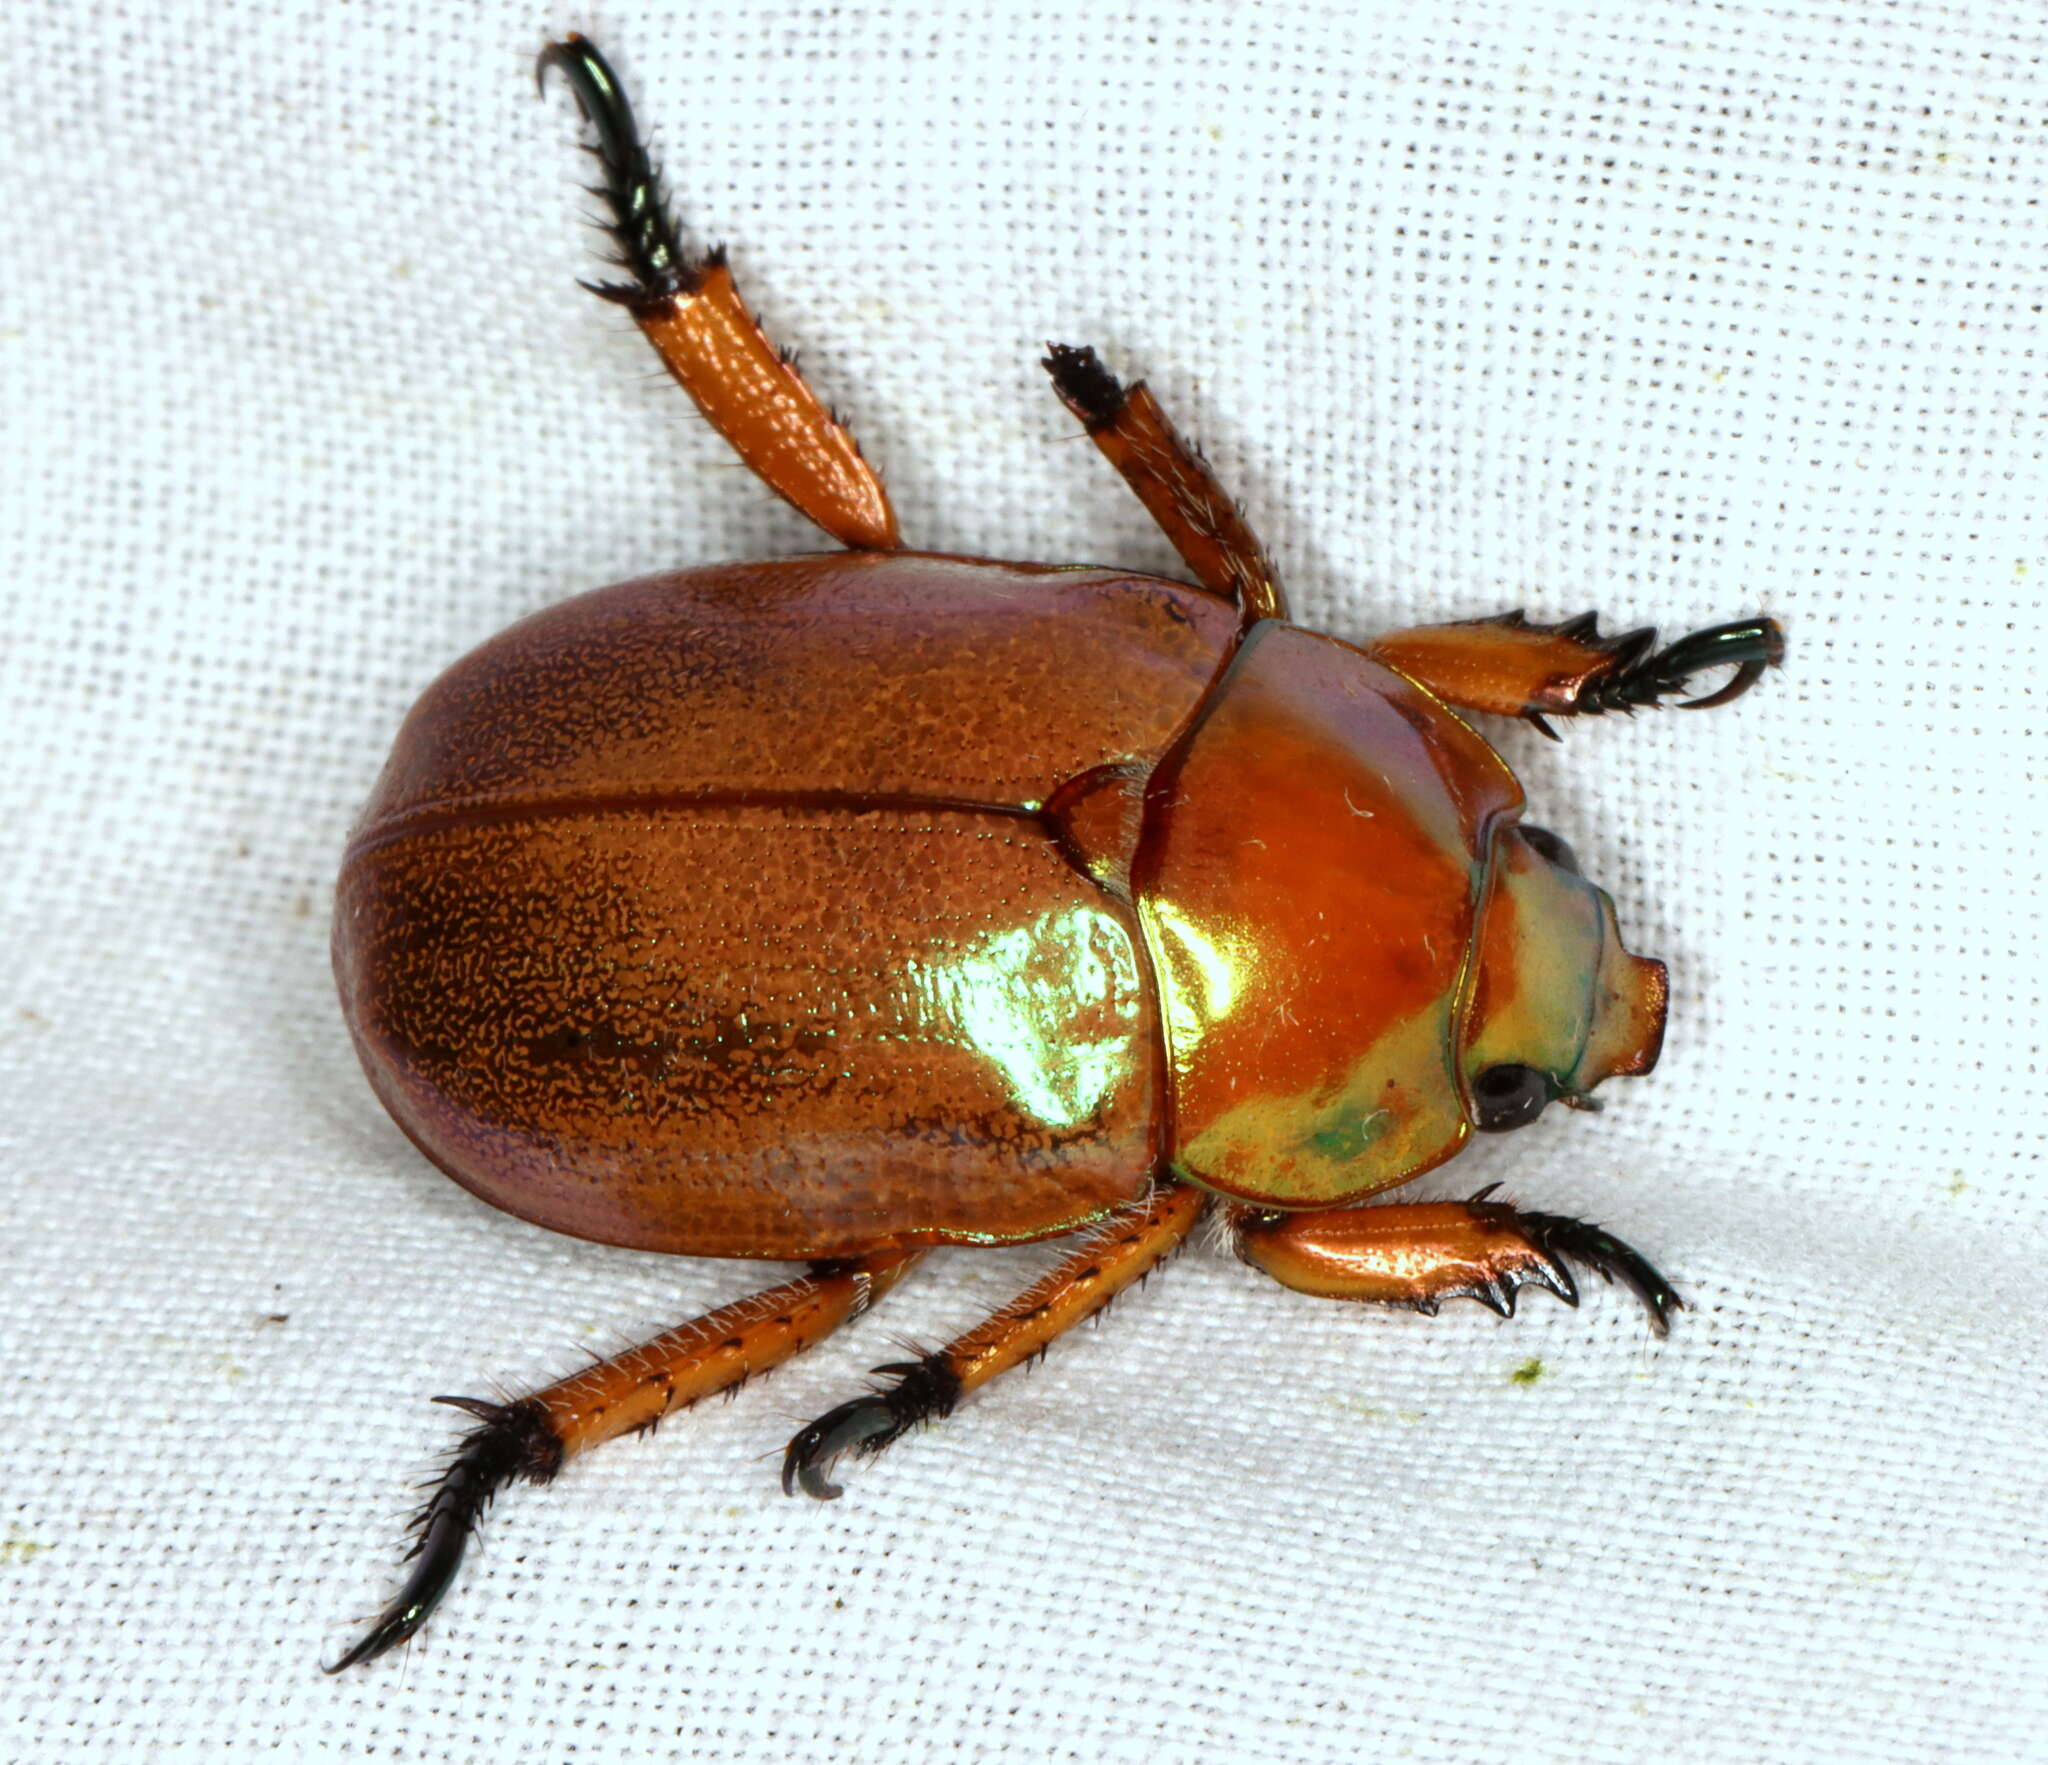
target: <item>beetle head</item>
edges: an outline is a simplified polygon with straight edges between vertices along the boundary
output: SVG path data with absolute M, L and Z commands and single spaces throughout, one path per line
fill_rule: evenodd
M 1587 1095 L 1603 1078 L 1647 1073 L 1658 1058 L 1665 1023 L 1667 983 L 1664 965 L 1623 949 L 1611 899 L 1579 874 L 1568 847 L 1544 829 L 1501 825 L 1493 842 L 1493 882 L 1476 934 L 1472 991 L 1461 1034 L 1461 1073 L 1472 1123 L 1483 1130 L 1523 1126 L 1553 1099 L 1581 1108 L 1598 1107 Z

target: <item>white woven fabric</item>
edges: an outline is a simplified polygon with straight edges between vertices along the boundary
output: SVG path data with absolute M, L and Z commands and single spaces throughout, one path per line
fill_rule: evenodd
M 0 1357 L 0 1755 L 11 1760 L 1272 1760 L 1906 1761 L 2048 1759 L 2043 1542 L 2043 728 L 2048 207 L 2040 9 L 2028 5 L 1016 4 L 531 7 L 103 2 L 11 9 L 0 232 L 0 519 L 5 526 Z M 529 82 L 539 26 L 587 28 L 614 53 L 658 138 L 692 235 L 730 240 L 745 289 L 886 472 L 912 545 L 1020 558 L 1175 564 L 1035 366 L 1042 339 L 1095 343 L 1199 435 L 1277 557 L 1304 622 L 1344 635 L 1511 606 L 1685 629 L 1763 607 L 1789 628 L 1789 666 L 1736 708 L 1499 735 L 1533 799 L 1675 977 L 1671 1039 L 1655 1077 L 1469 1154 L 1428 1184 L 1597 1217 L 1663 1264 L 1695 1302 L 1662 1348 L 1617 1289 L 1501 1322 L 1469 1305 L 1433 1321 L 1298 1298 L 1204 1248 L 1085 1335 L 850 1477 L 835 1507 L 783 1499 L 768 1454 L 910 1335 L 937 1339 L 998 1302 L 1045 1254 L 944 1254 L 865 1323 L 743 1395 L 506 1497 L 458 1591 L 414 1652 L 332 1681 L 316 1671 L 388 1591 L 413 1484 L 460 1422 L 426 1397 L 522 1385 L 754 1285 L 770 1271 L 633 1254 L 559 1239 L 483 1208 L 425 1165 L 370 1098 L 331 997 L 325 927 L 339 845 L 411 697 L 474 641 L 571 591 L 667 565 L 815 548 L 818 537 L 733 465 L 619 314 L 591 300 L 572 106 Z

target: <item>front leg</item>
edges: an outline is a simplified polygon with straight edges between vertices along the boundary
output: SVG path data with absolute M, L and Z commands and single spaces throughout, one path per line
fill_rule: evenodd
M 1239 1257 L 1291 1288 L 1320 1296 L 1397 1305 L 1434 1315 L 1444 1298 L 1471 1297 L 1505 1317 L 1513 1313 L 1519 1286 L 1534 1281 L 1576 1307 L 1579 1289 L 1569 1266 L 1573 1261 L 1629 1288 L 1645 1305 L 1655 1334 L 1666 1335 L 1670 1314 L 1685 1307 L 1683 1300 L 1659 1272 L 1636 1251 L 1598 1226 L 1565 1216 L 1531 1212 L 1487 1200 L 1491 1187 L 1467 1201 L 1367 1206 L 1275 1214 L 1241 1208 L 1230 1222 Z
M 1553 738 L 1546 716 L 1581 715 L 1653 705 L 1685 688 L 1692 675 L 1720 666 L 1734 666 L 1736 673 L 1721 689 L 1685 703 L 1689 708 L 1707 708 L 1739 697 L 1785 654 L 1782 629 L 1764 616 L 1696 631 L 1659 651 L 1653 627 L 1603 637 L 1593 613 L 1550 626 L 1531 624 L 1519 611 L 1484 619 L 1421 627 L 1388 634 L 1368 646 L 1368 653 L 1458 707 L 1527 719 Z

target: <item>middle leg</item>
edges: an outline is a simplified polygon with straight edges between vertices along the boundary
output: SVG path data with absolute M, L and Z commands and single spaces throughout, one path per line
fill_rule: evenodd
M 1240 607 L 1247 624 L 1258 619 L 1287 618 L 1285 599 L 1271 565 L 1240 510 L 1223 491 L 1203 456 L 1180 436 L 1142 380 L 1126 389 L 1090 348 L 1051 344 L 1044 364 L 1064 405 L 1085 425 L 1091 439 L 1132 488 L 1203 587 Z
M 785 1494 L 799 1486 L 818 1500 L 836 1499 L 842 1490 L 828 1479 L 833 1460 L 850 1449 L 872 1457 L 912 1427 L 950 1414 L 961 1397 L 1008 1369 L 1033 1359 L 1069 1328 L 1098 1312 L 1178 1249 L 1208 1208 L 1207 1192 L 1169 1180 L 1089 1233 L 1077 1249 L 1000 1311 L 935 1353 L 874 1369 L 879 1374 L 895 1376 L 896 1384 L 840 1405 L 799 1432 L 787 1448 L 782 1477 Z

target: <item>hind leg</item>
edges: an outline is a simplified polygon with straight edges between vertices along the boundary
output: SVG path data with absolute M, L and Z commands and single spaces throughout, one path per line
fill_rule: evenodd
M 700 411 L 767 485 L 842 544 L 855 549 L 894 549 L 899 543 L 896 520 L 882 485 L 849 433 L 811 391 L 791 360 L 771 345 L 743 303 L 721 250 L 694 261 L 680 244 L 659 178 L 613 70 L 593 44 L 574 34 L 542 51 L 536 71 L 543 82 L 550 69 L 563 73 L 597 139 L 590 150 L 603 168 L 604 182 L 591 191 L 608 205 L 620 265 L 634 280 L 586 287 L 626 308 Z
M 513 1481 L 548 1483 L 570 1458 L 620 1434 L 653 1427 L 665 1416 L 778 1365 L 822 1338 L 884 1295 L 923 1255 L 910 1250 L 816 1265 L 807 1274 L 707 1314 L 508 1405 L 467 1398 L 436 1399 L 478 1417 L 480 1424 L 463 1439 L 415 1521 L 414 1567 L 402 1589 L 355 1645 L 326 1671 L 333 1673 L 378 1656 L 411 1637 L 435 1610 L 456 1575 L 471 1536 L 498 1489 Z

